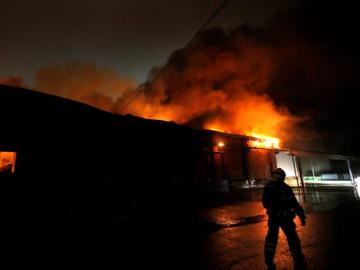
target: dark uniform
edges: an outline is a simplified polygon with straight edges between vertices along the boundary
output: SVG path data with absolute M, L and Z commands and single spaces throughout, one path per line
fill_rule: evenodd
M 273 172 L 283 174 L 283 180 L 270 181 L 265 187 L 262 198 L 262 205 L 267 209 L 267 213 L 269 217 L 268 222 L 268 232 L 265 241 L 265 250 L 264 248 L 265 262 L 269 269 L 276 269 L 275 265 L 273 261 L 275 254 L 278 238 L 279 228 L 281 228 L 286 235 L 289 247 L 294 261 L 295 269 L 305 269 L 304 255 L 302 254 L 300 241 L 296 231 L 296 226 L 293 220 L 297 215 L 300 219 L 303 226 L 305 225 L 305 216 L 304 211 L 296 199 L 292 189 L 283 181 L 285 178 L 285 171 L 278 169 Z

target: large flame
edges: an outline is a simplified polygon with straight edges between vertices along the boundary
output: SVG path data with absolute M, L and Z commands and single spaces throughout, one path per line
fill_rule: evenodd
M 249 140 L 249 145 L 250 147 L 259 148 L 266 148 L 270 149 L 273 148 L 277 149 L 280 148 L 280 139 L 261 134 L 252 133 L 250 136 L 256 138 L 253 140 Z
M 300 132 L 295 128 L 300 119 L 291 114 L 287 109 L 274 102 L 268 94 L 268 88 L 277 68 L 277 55 L 272 47 L 260 41 L 255 37 L 246 35 L 240 31 L 227 35 L 218 29 L 208 29 L 195 45 L 182 52 L 180 56 L 152 86 L 135 99 L 134 84 L 111 70 L 100 68 L 93 64 L 73 63 L 51 66 L 41 69 L 36 76 L 37 88 L 49 92 L 51 88 L 57 94 L 80 100 L 113 112 L 123 114 L 131 114 L 150 119 L 157 119 L 189 125 L 193 127 L 251 136 L 256 138 L 253 147 L 279 148 L 281 143 L 287 146 L 289 141 Z M 154 69 L 152 74 L 156 75 L 159 70 Z M 125 104 L 127 104 L 125 112 L 123 109 Z M 141 90 L 142 85 L 135 89 Z
M 284 127 L 292 125 L 293 117 L 283 108 L 277 108 L 267 96 L 245 93 L 238 97 L 229 99 L 218 96 L 204 95 L 204 97 L 190 99 L 185 105 L 175 104 L 165 104 L 143 97 L 132 106 L 131 113 L 150 119 L 157 119 L 176 122 L 180 124 L 191 124 L 199 128 L 203 128 L 222 132 L 246 135 L 259 140 L 251 140 L 249 146 L 259 148 L 280 148 L 280 138 L 287 138 L 289 135 Z M 213 111 L 208 112 L 203 108 L 213 108 Z
M 180 124 L 187 124 L 197 128 L 202 128 L 231 133 L 246 135 L 258 138 L 258 147 L 275 148 L 280 147 L 280 141 L 290 141 L 292 134 L 296 134 L 294 128 L 299 119 L 295 117 L 285 108 L 274 103 L 267 93 L 267 88 L 277 67 L 276 57 L 272 49 L 252 38 L 241 33 L 236 33 L 226 38 L 218 44 L 203 44 L 197 45 L 182 53 L 181 58 L 171 66 L 163 76 L 143 95 L 127 107 L 127 112 L 146 118 L 173 121 Z M 119 106 L 132 97 L 125 94 L 119 101 Z M 212 36 L 222 35 L 216 32 L 206 33 Z M 217 40 L 215 37 L 208 40 Z

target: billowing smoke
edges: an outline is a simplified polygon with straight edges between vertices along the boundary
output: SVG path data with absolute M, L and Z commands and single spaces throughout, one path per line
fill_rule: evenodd
M 310 137 L 304 135 L 306 131 L 299 128 L 299 124 L 305 121 L 304 115 L 298 116 L 293 115 L 286 107 L 275 103 L 269 95 L 269 89 L 277 75 L 279 67 L 277 52 L 270 42 L 263 39 L 264 34 L 262 29 L 254 29 L 247 27 L 241 27 L 229 33 L 220 28 L 213 28 L 206 30 L 188 50 L 177 52 L 170 56 L 169 61 L 177 55 L 174 62 L 170 66 L 166 73 L 149 89 L 132 102 L 123 110 L 125 104 L 146 84 L 138 86 L 131 80 L 121 76 L 114 70 L 98 66 L 92 63 L 74 62 L 50 65 L 40 69 L 36 74 L 34 89 L 80 101 L 114 113 L 128 113 L 151 119 L 160 119 L 188 125 L 197 128 L 206 128 L 226 132 L 255 136 L 263 135 L 280 138 L 283 147 L 287 147 L 297 140 Z M 159 71 L 161 66 L 150 71 L 150 76 L 155 76 Z
M 198 128 L 205 128 L 234 133 L 250 135 L 264 135 L 281 138 L 287 145 L 299 136 L 303 136 L 305 131 L 299 129 L 299 125 L 305 118 L 292 115 L 286 107 L 275 104 L 268 94 L 268 90 L 278 68 L 277 53 L 273 46 L 268 42 L 260 38 L 262 34 L 260 30 L 255 29 L 250 33 L 247 28 L 240 28 L 230 33 L 225 33 L 221 28 L 211 28 L 204 32 L 195 43 L 187 50 L 170 56 L 169 61 L 177 55 L 169 69 L 152 87 L 136 100 L 126 107 L 126 112 L 149 118 L 174 121 L 181 124 L 189 124 Z M 121 108 L 132 95 L 119 99 L 117 108 Z M 153 70 L 154 75 L 159 71 Z
M 105 110 L 112 111 L 116 98 L 121 97 L 126 92 L 133 90 L 136 86 L 135 82 L 128 78 L 120 76 L 116 70 L 104 67 L 100 67 L 93 63 L 77 62 L 73 61 L 62 64 L 55 64 L 42 68 L 37 72 L 35 89 L 45 92 L 72 99 L 86 103 Z
M 244 25 L 228 32 L 220 28 L 212 28 L 203 32 L 192 46 L 179 54 L 175 51 L 169 58 L 173 62 L 160 79 L 123 110 L 124 106 L 146 84 L 138 86 L 132 81 L 119 75 L 115 70 L 99 67 L 94 64 L 74 62 L 49 66 L 39 70 L 36 76 L 36 89 L 78 100 L 117 113 L 129 113 L 148 118 L 168 120 L 198 128 L 207 128 L 250 135 L 257 134 L 278 137 L 283 141 L 283 147 L 305 147 L 308 142 L 310 147 L 319 148 L 318 141 L 324 142 L 324 150 L 353 153 L 360 153 L 356 131 L 358 104 L 357 92 L 360 87 L 360 61 L 356 6 L 350 1 L 345 0 L 346 4 L 340 5 L 335 1 L 315 0 L 317 1 L 298 0 L 300 7 L 278 14 L 271 19 L 265 27 L 259 28 L 249 25 Z M 22 84 L 21 78 L 9 78 L 8 84 Z M 157 67 L 150 71 L 149 80 L 158 73 L 161 67 Z M 339 14 L 349 14 L 338 19 Z
M 20 76 L 12 76 L 8 77 L 5 77 L 1 78 L 0 76 L 0 84 L 8 85 L 13 86 L 20 87 L 24 87 L 24 81 L 22 77 Z

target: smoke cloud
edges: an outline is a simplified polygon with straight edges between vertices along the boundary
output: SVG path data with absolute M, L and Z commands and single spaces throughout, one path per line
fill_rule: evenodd
M 212 28 L 205 31 L 189 49 L 179 54 L 175 52 L 168 61 L 177 54 L 178 56 L 165 74 L 154 84 L 152 88 L 127 107 L 127 112 L 147 118 L 170 120 L 182 124 L 188 124 L 196 128 L 207 128 L 226 132 L 250 135 L 265 135 L 273 137 L 279 137 L 287 146 L 306 133 L 308 139 L 310 133 L 298 126 L 306 120 L 305 115 L 297 116 L 291 113 L 285 106 L 275 103 L 271 98 L 268 91 L 276 72 L 279 68 L 277 52 L 270 42 L 263 39 L 262 29 L 251 28 L 251 26 L 243 26 L 229 33 L 220 28 Z M 117 108 L 122 108 L 122 105 L 131 97 L 125 96 L 117 101 Z M 159 72 L 154 69 L 153 74 Z
M 121 97 L 125 92 L 130 91 L 136 87 L 136 83 L 132 80 L 128 78 L 120 76 L 116 70 L 104 67 L 100 67 L 93 63 L 79 62 L 72 61 L 62 64 L 53 64 L 40 69 L 36 74 L 36 80 L 35 89 L 48 93 L 80 101 L 108 111 L 112 111 L 116 98 Z
M 360 43 L 357 37 L 357 8 L 350 0 L 340 5 L 336 2 L 320 0 L 313 1 L 298 0 L 299 7 L 277 14 L 263 27 L 257 27 L 247 24 L 230 31 L 215 27 L 205 30 L 188 49 L 182 52 L 175 51 L 167 61 L 173 61 L 166 73 L 149 89 L 128 105 L 123 112 L 124 105 L 158 73 L 161 67 L 154 67 L 149 73 L 149 81 L 139 86 L 132 80 L 119 75 L 115 70 L 98 66 L 92 63 L 72 62 L 47 66 L 37 72 L 35 88 L 50 93 L 78 100 L 115 113 L 129 113 L 147 118 L 169 120 L 199 128 L 208 128 L 227 132 L 251 135 L 256 134 L 278 137 L 283 141 L 283 147 L 310 148 L 352 154 L 360 153 L 357 141 L 357 93 L 360 88 Z M 14 77 L 1 80 L 2 82 L 14 85 L 22 85 L 22 78 Z
M 8 77 L 0 78 L 0 84 L 8 85 L 18 87 L 24 87 L 24 81 L 22 77 L 20 76 L 12 76 Z

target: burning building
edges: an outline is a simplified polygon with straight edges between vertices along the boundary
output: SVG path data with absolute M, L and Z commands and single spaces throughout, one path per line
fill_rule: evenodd
M 321 155 L 316 156 L 307 152 L 280 150 L 276 140 L 220 132 L 212 130 L 198 129 L 159 120 L 150 120 L 129 115 L 118 115 L 106 112 L 84 104 L 58 97 L 9 86 L 0 86 L 0 108 L 2 115 L 2 133 L 0 137 L 0 154 L 3 168 L 10 168 L 10 176 L 1 181 L 7 191 L 4 195 L 15 202 L 13 206 L 32 215 L 41 215 L 46 211 L 57 217 L 70 217 L 81 211 L 93 211 L 103 213 L 104 209 L 127 204 L 132 200 L 153 197 L 153 193 L 164 194 L 175 187 L 193 186 L 204 187 L 214 186 L 217 191 L 238 187 L 261 186 L 262 182 L 269 179 L 271 170 L 278 166 L 286 168 L 289 177 L 293 179 L 296 186 L 303 184 L 302 180 L 313 181 L 329 179 L 350 181 L 359 175 L 358 167 L 354 166 L 359 160 L 353 157 Z M 334 160 L 341 160 L 341 172 L 333 170 Z M 323 158 L 323 162 L 317 162 L 316 159 Z

